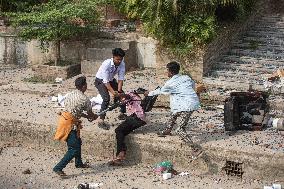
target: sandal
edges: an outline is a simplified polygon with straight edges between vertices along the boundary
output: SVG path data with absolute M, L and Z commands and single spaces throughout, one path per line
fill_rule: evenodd
M 167 135 L 171 135 L 171 130 L 167 129 L 166 129 L 162 131 L 160 131 L 156 134 L 160 137 L 165 137 Z
M 74 167 L 79 168 L 90 168 L 92 167 L 88 164 L 87 163 L 80 165 Z
M 64 179 L 68 178 L 68 177 L 65 172 L 61 171 L 53 171 L 62 178 Z

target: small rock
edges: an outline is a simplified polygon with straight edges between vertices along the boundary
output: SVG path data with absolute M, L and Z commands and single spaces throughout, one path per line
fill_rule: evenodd
M 24 174 L 31 174 L 31 173 L 30 169 L 27 169 L 22 172 Z

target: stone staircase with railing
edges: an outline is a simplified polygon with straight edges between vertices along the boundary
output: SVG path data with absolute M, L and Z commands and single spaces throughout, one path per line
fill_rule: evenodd
M 232 48 L 225 54 L 220 57 L 220 61 L 216 62 L 209 74 L 203 78 L 203 82 L 207 85 L 209 91 L 215 91 L 215 94 L 222 96 L 225 92 L 231 90 L 244 91 L 248 90 L 250 87 L 255 90 L 266 91 L 265 83 L 270 76 L 278 69 L 284 69 L 284 16 L 280 14 L 274 14 L 272 15 L 265 15 L 255 21 L 254 25 L 252 25 L 242 37 L 233 42 Z M 269 100 L 272 109 L 283 111 L 284 109 L 284 104 L 283 95 L 281 93 L 271 95 Z

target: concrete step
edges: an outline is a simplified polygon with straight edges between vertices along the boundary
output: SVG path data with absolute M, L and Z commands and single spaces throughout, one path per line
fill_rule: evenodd
M 241 64 L 233 62 L 234 63 L 222 62 L 217 62 L 213 67 L 214 70 L 223 70 L 230 71 L 228 70 L 237 71 L 247 71 L 253 73 L 255 73 L 257 69 L 258 74 L 259 73 L 272 74 L 275 70 L 275 68 L 273 67 L 268 67 L 262 64 L 254 64 L 250 63 L 246 64 Z
M 225 55 L 222 57 L 222 61 L 226 63 L 230 63 L 247 64 L 260 64 L 269 69 L 276 69 L 284 66 L 284 60 L 267 59 L 265 58 L 257 58 L 246 56 L 229 55 Z
M 251 73 L 247 71 L 236 71 L 228 70 L 230 71 L 222 70 L 215 70 L 209 73 L 211 74 L 207 75 L 212 78 L 215 78 L 227 81 L 227 80 L 232 81 L 236 83 L 251 83 L 263 85 L 266 80 L 266 78 L 270 76 L 270 74 L 258 73 L 260 72 Z
M 262 37 L 264 36 L 272 38 L 272 37 L 277 38 L 284 38 L 284 34 L 283 31 L 271 30 L 273 31 L 262 31 L 256 30 L 252 30 L 247 32 L 243 35 L 250 37 Z
M 251 50 L 255 50 L 268 51 L 268 50 L 276 52 L 284 52 L 284 47 L 282 45 L 272 44 L 265 44 L 252 41 L 252 42 L 243 41 L 242 43 L 233 43 L 233 47 L 231 48 L 236 49 Z
M 276 137 L 276 135 L 267 132 L 267 134 L 258 132 L 251 134 L 247 131 L 241 131 L 234 135 L 229 135 L 229 133 L 221 132 L 217 131 L 211 132 L 207 130 L 208 134 L 200 132 L 198 137 L 202 137 L 209 136 L 206 138 L 207 144 L 202 144 L 203 153 L 198 159 L 191 159 L 191 149 L 176 136 L 170 136 L 163 138 L 158 137 L 149 133 L 145 133 L 141 130 L 127 136 L 126 141 L 128 148 L 127 158 L 131 164 L 136 164 L 153 165 L 159 162 L 167 160 L 174 162 L 175 167 L 181 168 L 184 170 L 194 170 L 198 169 L 200 173 L 209 174 L 213 174 L 222 173 L 227 160 L 228 161 L 243 163 L 242 171 L 244 172 L 241 177 L 251 179 L 282 179 L 284 162 L 283 163 L 284 154 L 280 152 L 272 152 L 272 150 L 266 149 L 260 145 L 253 145 L 252 142 L 257 135 L 261 141 L 267 138 L 265 135 Z M 67 146 L 63 143 L 59 143 L 52 140 L 56 125 L 45 125 L 27 122 L 19 120 L 13 120 L 1 119 L 0 124 L 0 132 L 1 140 L 6 142 L 21 141 L 23 146 L 28 146 L 32 144 L 38 148 L 47 147 L 59 150 L 65 151 Z M 101 158 L 107 159 L 113 156 L 113 151 L 115 148 L 114 135 L 114 131 L 94 130 L 94 127 L 88 127 L 82 130 L 81 135 L 84 139 L 83 146 L 83 154 L 90 155 Z M 246 147 L 239 145 L 243 142 L 247 143 Z M 219 138 L 215 138 L 215 134 L 219 136 Z
M 261 58 L 270 59 L 280 60 L 284 59 L 284 55 L 283 52 L 279 51 L 279 52 L 274 51 L 257 50 L 251 50 L 235 49 L 231 49 L 228 53 L 228 55 L 246 56 L 257 58 Z

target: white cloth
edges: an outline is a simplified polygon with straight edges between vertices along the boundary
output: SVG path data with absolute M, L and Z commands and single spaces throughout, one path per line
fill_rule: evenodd
M 100 110 L 101 109 L 101 105 L 103 101 L 103 100 L 100 94 L 97 95 L 97 96 L 90 99 L 92 106 L 93 109 Z
M 104 61 L 98 70 L 98 71 L 96 74 L 96 78 L 104 80 L 103 81 L 103 83 L 107 83 L 113 80 L 115 75 L 118 74 L 118 80 L 124 80 L 125 72 L 125 65 L 124 58 L 118 67 L 116 67 L 113 61 L 113 58 L 112 58 Z

